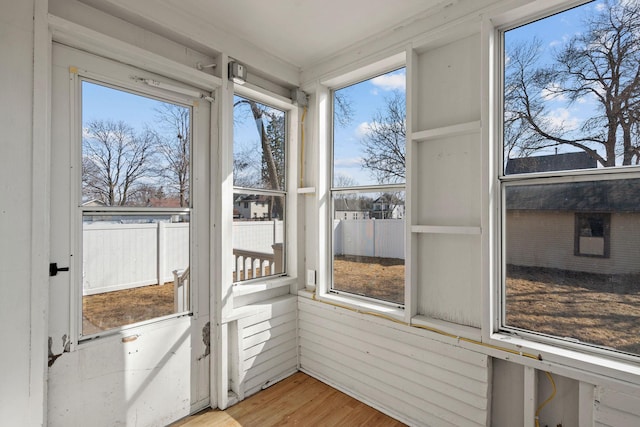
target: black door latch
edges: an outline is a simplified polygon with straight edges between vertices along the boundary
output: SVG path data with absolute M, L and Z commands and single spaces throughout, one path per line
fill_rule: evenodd
M 59 271 L 69 271 L 69 267 L 58 267 L 57 263 L 50 263 L 49 268 L 49 273 L 50 277 L 55 276 L 56 276 Z

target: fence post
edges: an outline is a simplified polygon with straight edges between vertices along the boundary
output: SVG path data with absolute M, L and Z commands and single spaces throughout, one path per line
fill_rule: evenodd
M 157 285 L 164 285 L 164 274 L 166 260 L 165 259 L 165 224 L 162 222 L 158 222 L 157 245 Z
M 278 274 L 284 272 L 283 263 L 284 265 L 283 252 L 283 243 L 276 243 L 272 245 L 274 253 L 274 271 L 270 272 L 270 274 Z

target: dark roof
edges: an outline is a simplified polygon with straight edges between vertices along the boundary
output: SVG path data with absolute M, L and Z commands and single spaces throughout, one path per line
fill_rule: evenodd
M 508 210 L 528 210 L 594 212 L 640 212 L 640 179 L 627 179 L 623 180 L 592 181 L 582 182 L 512 186 L 506 188 L 506 204 Z
M 369 211 L 371 208 L 371 201 L 359 199 L 334 199 L 334 207 L 336 211 Z
M 514 174 L 555 171 L 596 168 L 597 164 L 596 160 L 583 151 L 579 152 L 565 153 L 551 155 L 527 157 L 508 159 L 505 169 L 505 174 L 509 175 Z

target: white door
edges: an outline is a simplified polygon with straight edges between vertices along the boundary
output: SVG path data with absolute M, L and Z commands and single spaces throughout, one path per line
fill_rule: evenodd
M 209 405 L 209 231 L 210 123 L 212 98 L 200 90 L 145 71 L 54 43 L 52 72 L 51 263 L 50 271 L 48 425 L 163 425 Z

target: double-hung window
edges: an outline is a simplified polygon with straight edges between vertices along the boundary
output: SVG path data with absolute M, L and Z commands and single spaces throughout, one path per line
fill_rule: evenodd
M 330 219 L 332 234 L 332 283 L 329 292 L 373 300 L 398 306 L 404 306 L 405 272 L 405 142 L 406 134 L 405 83 L 405 68 L 401 68 L 333 91 L 333 139 L 331 187 L 330 191 L 332 211 Z
M 233 185 L 234 183 L 232 241 L 234 265 L 233 274 L 233 282 L 242 282 L 263 277 L 281 275 L 285 274 L 285 218 L 287 198 L 287 186 L 285 173 L 287 148 L 287 115 L 284 111 L 248 98 L 236 95 L 234 99 Z
M 640 62 L 640 3 L 621 1 L 590 3 L 502 32 L 503 56 L 503 87 L 502 166 L 499 175 L 501 194 L 501 330 L 574 348 L 631 357 L 640 355 L 640 167 L 640 82 L 637 76 Z

